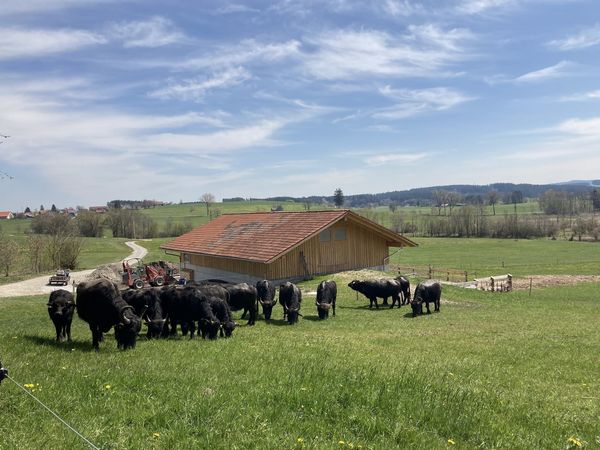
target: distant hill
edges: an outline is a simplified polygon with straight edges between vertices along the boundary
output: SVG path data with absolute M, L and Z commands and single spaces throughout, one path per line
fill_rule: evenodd
M 408 190 L 369 194 L 345 195 L 345 206 L 354 207 L 396 205 L 413 205 L 424 206 L 434 204 L 434 191 L 439 190 L 457 192 L 462 197 L 464 202 L 469 203 L 485 202 L 485 198 L 490 191 L 498 191 L 500 200 L 509 204 L 511 196 L 514 192 L 520 192 L 523 199 L 530 198 L 537 198 L 547 190 L 556 190 L 578 195 L 587 193 L 596 187 L 600 187 L 600 180 L 575 180 L 570 182 L 539 185 L 531 184 L 496 183 L 487 185 L 448 185 L 416 188 Z M 271 197 L 263 199 L 252 199 L 276 202 L 290 201 L 318 203 L 328 202 L 333 203 L 333 195 L 329 196 L 289 197 Z M 230 201 L 235 199 L 223 199 L 223 201 Z

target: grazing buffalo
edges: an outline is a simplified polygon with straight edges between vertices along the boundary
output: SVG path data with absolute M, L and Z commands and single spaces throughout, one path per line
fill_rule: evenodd
M 411 296 L 410 287 L 410 283 L 408 279 L 403 276 L 399 276 L 395 278 L 395 280 L 400 283 L 401 293 L 402 305 L 408 305 L 410 302 Z
M 135 348 L 137 335 L 141 328 L 141 318 L 135 314 L 134 308 L 122 299 L 117 284 L 105 279 L 92 280 L 94 281 L 80 283 L 77 288 L 77 311 L 80 318 L 88 323 L 92 332 L 93 346 L 98 352 L 99 343 L 103 338 L 102 334 L 108 332 L 114 325 L 115 329 L 115 337 L 119 349 Z
M 214 297 L 210 297 L 209 302 L 211 309 L 213 313 L 220 323 L 220 337 L 231 337 L 234 329 L 237 325 L 233 319 L 230 308 L 227 302 L 220 298 Z
M 429 302 L 433 302 L 434 304 L 435 311 L 440 311 L 440 300 L 442 287 L 440 282 L 433 280 L 427 280 L 418 284 L 417 288 L 415 290 L 414 297 L 411 303 L 412 313 L 413 317 L 423 314 L 422 304 L 425 303 L 427 310 L 427 314 L 430 314 Z
M 183 335 L 187 335 L 188 329 L 190 333 L 190 339 L 193 339 L 196 329 L 196 321 L 203 337 L 211 339 L 216 339 L 221 324 L 212 311 L 209 301 L 209 296 L 204 293 L 201 286 L 191 285 L 187 285 L 184 287 L 179 287 L 163 288 L 160 293 L 163 310 L 170 318 L 171 334 L 176 334 L 176 325 L 181 325 Z
M 257 291 L 256 287 L 245 283 L 238 283 L 240 284 L 228 285 L 225 287 L 229 294 L 228 302 L 232 311 L 236 311 L 244 309 L 248 311 L 250 316 L 247 325 L 251 326 L 255 324 L 257 315 Z
M 75 308 L 75 304 L 73 296 L 70 292 L 63 289 L 53 291 L 50 295 L 47 305 L 49 315 L 56 329 L 56 341 L 61 342 L 65 340 L 71 341 L 71 326 Z
M 301 315 L 300 311 L 302 296 L 300 289 L 294 284 L 290 282 L 285 283 L 280 285 L 279 294 L 279 301 L 284 310 L 284 320 L 287 316 L 287 320 L 290 325 L 298 322 L 298 316 Z
M 323 281 L 318 285 L 316 299 L 316 303 L 318 315 L 321 320 L 329 318 L 329 310 L 333 309 L 333 317 L 335 317 L 335 311 L 337 292 L 337 285 L 335 281 L 331 280 Z
M 255 324 L 257 315 L 257 291 L 256 287 L 245 283 L 234 284 L 223 280 L 212 279 L 202 281 L 198 284 L 198 288 L 203 290 L 206 295 L 221 298 L 227 301 L 232 311 L 236 311 L 243 310 L 242 320 L 249 312 L 249 318 L 247 325 L 251 326 Z
M 261 304 L 265 320 L 270 320 L 272 314 L 272 310 L 274 306 L 277 302 L 276 297 L 276 288 L 274 284 L 267 280 L 261 280 L 256 283 L 256 286 L 258 301 Z
M 133 306 L 134 310 L 144 321 L 148 328 L 147 335 L 147 339 L 157 338 L 163 335 L 163 328 L 165 327 L 166 317 L 163 317 L 163 309 L 159 290 L 155 288 L 144 288 L 140 290 L 131 289 L 122 293 L 122 297 L 129 305 Z
M 372 308 L 373 305 L 378 308 L 377 298 L 381 298 L 384 300 L 384 304 L 387 304 L 387 298 L 391 296 L 393 300 L 392 302 L 391 309 L 397 301 L 400 308 L 401 304 L 400 300 L 401 284 L 397 280 L 389 279 L 376 279 L 374 280 L 363 280 L 365 281 L 354 280 L 347 285 L 352 289 L 364 295 L 369 299 L 370 303 L 369 308 Z

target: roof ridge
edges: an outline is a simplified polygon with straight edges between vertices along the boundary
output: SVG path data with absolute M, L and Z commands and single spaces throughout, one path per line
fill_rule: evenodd
M 301 214 L 312 213 L 335 212 L 347 212 L 351 209 L 337 209 L 335 210 L 322 210 L 300 211 L 266 211 L 244 212 L 238 212 L 222 213 L 221 216 L 238 215 L 262 214 Z

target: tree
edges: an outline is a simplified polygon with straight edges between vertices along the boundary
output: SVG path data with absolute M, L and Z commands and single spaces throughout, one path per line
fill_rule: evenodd
M 600 210 L 600 191 L 596 189 L 594 189 L 591 193 L 591 197 L 593 209 L 595 211 Z
M 80 234 L 85 237 L 101 237 L 103 233 L 104 224 L 102 215 L 91 211 L 80 211 L 75 220 L 75 222 L 79 229 Z
M 24 211 L 26 213 L 31 213 L 31 211 L 29 207 L 27 206 Z
M 204 193 L 200 198 L 201 202 L 205 203 L 206 206 L 207 216 L 210 216 L 210 207 L 215 201 L 215 196 L 211 193 Z
M 337 188 L 334 192 L 334 204 L 339 208 L 343 206 L 344 202 L 344 196 L 343 192 L 341 188 Z
M 32 271 L 35 273 L 39 273 L 46 268 L 44 256 L 47 244 L 47 238 L 44 236 L 33 234 L 28 236 L 27 241 L 27 250 L 29 257 Z
M 52 203 L 51 211 L 53 212 L 57 212 L 57 208 L 54 203 L 53 205 Z
M 499 192 L 496 190 L 492 190 L 487 193 L 486 197 L 489 205 L 491 205 L 493 209 L 493 215 L 496 215 L 495 209 L 495 205 L 498 203 L 499 196 Z
M 42 205 L 44 204 L 40 205 L 40 211 L 44 211 L 44 206 Z
M 14 241 L 9 239 L 2 233 L 0 233 L 0 261 L 1 267 L 6 277 L 8 277 L 11 269 L 19 257 L 19 248 L 18 244 Z

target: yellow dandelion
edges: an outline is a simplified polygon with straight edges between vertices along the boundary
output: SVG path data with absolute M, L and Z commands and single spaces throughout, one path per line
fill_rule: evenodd
M 574 436 L 571 436 L 568 440 L 568 444 L 572 447 L 574 446 L 580 448 L 583 446 L 583 442 L 578 438 Z
M 103 387 L 107 390 L 109 390 L 113 387 L 109 384 L 107 384 Z
M 297 442 L 300 444 L 304 443 L 304 439 L 300 437 L 298 439 L 297 437 Z
M 350 448 L 354 448 L 354 447 L 353 443 L 348 443 L 348 447 Z
M 338 440 L 338 444 L 341 446 L 344 446 L 345 445 L 345 441 L 341 440 L 339 442 Z
M 449 444 L 447 445 L 455 445 L 455 441 L 452 439 L 448 439 L 447 443 Z
M 153 436 L 153 438 L 157 439 L 161 437 L 159 436 L 161 436 L 159 432 L 154 432 L 152 436 Z

